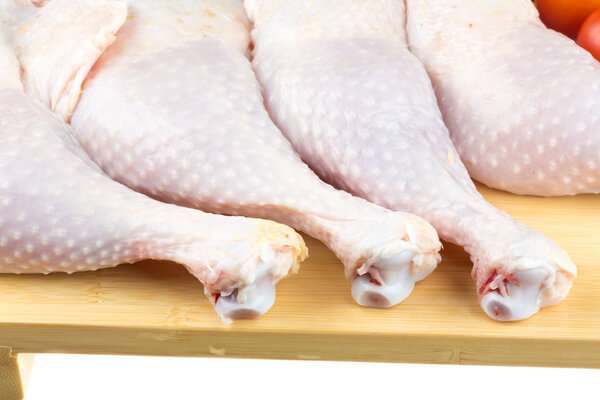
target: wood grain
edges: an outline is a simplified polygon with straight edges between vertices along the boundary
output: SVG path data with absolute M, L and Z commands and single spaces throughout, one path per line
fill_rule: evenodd
M 20 400 L 24 398 L 34 358 L 34 354 L 15 354 L 10 347 L 0 346 L 0 399 L 5 400 Z
M 276 305 L 261 319 L 235 322 L 231 327 L 221 324 L 202 292 L 202 286 L 179 265 L 149 261 L 117 268 L 71 275 L 30 276 L 0 275 L 0 345 L 10 346 L 17 352 L 51 352 L 315 359 L 434 363 L 600 367 L 600 196 L 582 196 L 546 199 L 511 195 L 486 188 L 479 188 L 486 198 L 518 219 L 552 238 L 567 250 L 579 268 L 579 275 L 567 300 L 522 322 L 502 323 L 491 320 L 480 309 L 470 275 L 471 266 L 466 254 L 454 245 L 445 244 L 442 263 L 432 275 L 417 285 L 412 295 L 397 307 L 387 310 L 361 308 L 352 301 L 340 264 L 324 246 L 315 240 L 306 238 L 312 255 L 302 266 L 300 273 L 279 283 Z

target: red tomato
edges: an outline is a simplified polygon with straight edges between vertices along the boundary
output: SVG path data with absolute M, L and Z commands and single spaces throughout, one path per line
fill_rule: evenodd
M 536 4 L 538 8 L 542 21 L 550 28 L 560 32 L 574 39 L 576 38 L 579 29 L 584 21 L 589 15 L 600 7 L 600 0 L 536 0 Z
M 598 9 L 586 19 L 581 28 L 577 37 L 577 43 L 582 47 L 589 51 L 596 59 L 600 60 L 600 9 Z

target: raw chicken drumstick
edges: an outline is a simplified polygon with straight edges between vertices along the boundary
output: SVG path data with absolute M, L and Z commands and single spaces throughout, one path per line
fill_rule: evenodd
M 440 242 L 434 229 L 420 217 L 389 211 L 326 185 L 301 161 L 266 112 L 257 82 L 248 59 L 250 25 L 240 1 L 195 1 L 130 0 L 128 20 L 117 34 L 116 42 L 101 57 L 88 76 L 71 120 L 76 136 L 91 157 L 113 178 L 137 190 L 162 200 L 214 212 L 270 218 L 300 229 L 324 242 L 344 263 L 347 278 L 352 282 L 352 294 L 360 305 L 387 307 L 400 303 L 411 291 L 415 282 L 427 276 L 439 262 Z M 65 43 L 79 42 L 75 47 L 94 55 L 102 37 L 75 34 L 67 32 L 83 30 L 81 17 L 74 26 L 71 19 L 46 21 L 42 18 L 31 21 L 26 32 L 16 28 L 15 39 L 21 48 L 21 60 L 30 90 L 68 118 L 72 109 L 60 107 L 78 94 L 79 82 L 72 81 L 53 86 L 50 72 L 55 68 L 77 68 L 77 64 L 64 67 L 60 49 L 48 48 L 48 57 L 29 56 L 42 53 L 44 37 L 59 35 Z M 72 8 L 73 1 L 52 0 L 46 8 L 63 6 Z M 70 58 L 88 66 L 86 55 Z M 67 87 L 54 98 L 51 87 Z M 80 75 L 64 70 L 54 77 Z
M 155 201 L 131 190 L 107 177 L 73 140 L 70 128 L 48 109 L 24 93 L 19 76 L 19 66 L 14 55 L 0 36 L 0 183 L 0 273 L 39 273 L 89 271 L 150 258 L 173 261 L 184 264 L 191 274 L 200 280 L 217 313 L 226 322 L 236 318 L 262 315 L 273 304 L 275 293 L 274 285 L 291 271 L 296 271 L 306 252 L 302 238 L 290 228 L 270 221 L 236 217 L 219 216 Z
M 382 0 L 372 1 L 346 0 L 307 2 L 299 0 L 247 0 L 245 4 L 251 19 L 255 22 L 253 37 L 255 43 L 254 66 L 265 93 L 267 107 L 275 121 L 307 163 L 327 180 L 355 194 L 391 209 L 412 212 L 430 221 L 444 239 L 463 245 L 474 263 L 473 274 L 483 309 L 490 317 L 500 320 L 516 320 L 528 317 L 543 307 L 559 302 L 567 295 L 577 271 L 566 253 L 552 241 L 517 222 L 485 201 L 475 188 L 453 147 L 437 106 L 433 91 L 424 68 L 407 49 L 404 27 L 405 10 L 403 1 Z
M 600 193 L 600 64 L 588 53 L 567 37 L 544 27 L 531 0 L 408 0 L 408 37 L 412 51 L 424 64 L 432 80 L 443 115 L 454 143 L 472 177 L 490 186 L 518 193 L 547 196 L 583 193 Z

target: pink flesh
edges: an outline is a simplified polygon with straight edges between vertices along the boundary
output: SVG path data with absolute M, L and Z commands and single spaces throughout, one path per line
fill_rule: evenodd
M 460 244 L 469 252 L 474 263 L 474 275 L 498 272 L 510 276 L 521 269 L 543 267 L 551 275 L 564 270 L 571 280 L 577 272 L 567 254 L 554 242 L 518 222 L 489 204 L 478 193 L 454 147 L 437 105 L 437 100 L 424 67 L 408 50 L 404 27 L 406 16 L 403 2 L 382 0 L 366 2 L 352 0 L 322 1 L 317 4 L 294 0 L 281 3 L 271 0 L 246 0 L 246 8 L 256 24 L 252 34 L 255 44 L 253 64 L 263 89 L 270 115 L 303 158 L 318 174 L 335 185 L 390 209 L 412 212 L 428 220 L 446 240 Z M 476 279 L 477 291 L 485 292 L 485 280 Z M 563 298 L 569 289 L 561 286 Z

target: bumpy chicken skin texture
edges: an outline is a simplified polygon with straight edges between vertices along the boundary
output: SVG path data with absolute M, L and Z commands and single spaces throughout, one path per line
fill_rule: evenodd
M 0 36 L 0 66 L 4 73 L 0 79 L 0 273 L 40 273 L 89 271 L 147 259 L 171 260 L 182 264 L 205 285 L 205 292 L 225 322 L 241 316 L 256 316 L 265 312 L 272 304 L 275 283 L 289 273 L 297 270 L 306 253 L 302 238 L 290 228 L 270 221 L 215 215 L 158 202 L 131 190 L 107 177 L 74 141 L 71 129 L 47 108 L 24 93 L 19 76 L 19 66 L 11 50 Z M 267 293 L 266 297 L 255 292 L 259 289 Z
M 532 2 L 527 0 L 490 0 L 478 1 L 456 0 L 408 0 L 408 35 L 411 49 L 424 64 L 431 78 L 453 141 L 472 177 L 490 186 L 521 194 L 548 196 L 600 192 L 600 64 L 588 53 L 567 37 L 544 27 Z
M 391 306 L 403 300 L 411 291 L 415 281 L 422 279 L 433 270 L 439 261 L 440 242 L 434 229 L 421 218 L 404 213 L 390 211 L 326 185 L 304 164 L 268 116 L 248 58 L 250 25 L 240 1 L 147 1 L 133 0 L 128 2 L 128 18 L 117 34 L 116 42 L 100 57 L 87 79 L 71 119 L 78 141 L 107 174 L 128 186 L 162 200 L 214 212 L 269 218 L 291 225 L 321 240 L 331 248 L 344 264 L 347 278 L 353 282 L 353 295 L 362 305 Z M 41 76 L 25 63 L 23 74 L 34 82 Z
M 507 320 L 527 318 L 541 307 L 554 304 L 566 296 L 576 273 L 575 267 L 565 252 L 551 240 L 531 230 L 489 204 L 478 193 L 453 146 L 437 105 L 433 90 L 423 65 L 407 50 L 404 1 L 386 0 L 365 2 L 353 0 L 310 2 L 295 0 L 246 0 L 246 8 L 255 25 L 252 35 L 255 43 L 253 64 L 265 95 L 267 107 L 273 119 L 308 164 L 327 180 L 355 194 L 391 209 L 412 212 L 426 219 L 438 229 L 441 237 L 464 246 L 474 263 L 473 274 L 484 310 L 493 318 Z

